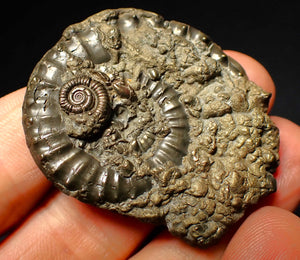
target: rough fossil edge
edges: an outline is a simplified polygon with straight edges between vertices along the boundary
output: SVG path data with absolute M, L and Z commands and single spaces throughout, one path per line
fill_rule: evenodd
M 243 214 L 247 204 L 257 203 L 258 198 L 276 190 L 276 184 L 269 173 L 268 177 L 270 181 L 262 188 L 258 196 L 244 204 L 239 210 L 230 212 L 226 209 L 223 209 L 223 212 L 227 212 L 227 219 L 222 221 L 216 212 L 222 205 L 216 206 L 213 198 L 208 199 L 209 203 L 205 199 L 197 201 L 183 193 L 181 193 L 174 200 L 172 209 L 165 207 L 164 210 L 154 204 L 150 206 L 145 205 L 145 201 L 154 200 L 155 194 L 148 193 L 144 193 L 134 200 L 130 200 L 119 203 L 91 203 L 100 207 L 118 211 L 119 213 L 137 217 L 145 221 L 156 221 L 161 222 L 165 216 L 169 230 L 174 234 L 182 237 L 190 243 L 200 246 L 206 246 L 216 242 L 230 225 L 238 220 Z M 200 33 L 204 38 L 200 39 L 206 41 L 215 60 L 234 78 L 236 77 L 245 82 L 241 84 L 247 84 L 245 72 L 238 63 L 224 54 L 218 45 L 212 42 L 209 37 L 202 33 Z M 59 42 L 63 41 L 76 31 L 78 31 L 92 23 L 96 23 L 104 17 L 113 13 L 126 13 L 139 15 L 156 16 L 160 19 L 162 19 L 154 13 L 133 9 L 119 9 L 117 10 L 109 10 L 103 11 L 86 19 L 82 22 L 68 27 L 63 34 L 63 38 Z M 190 210 L 200 208 L 208 213 L 209 218 L 200 225 L 195 225 L 192 220 L 190 224 L 185 222 L 185 228 L 179 226 L 181 222 L 187 219 L 185 214 L 181 214 L 177 211 L 185 202 L 190 206 Z M 77 197 L 79 193 L 70 191 L 65 187 L 54 181 L 54 184 L 65 193 L 72 196 Z M 269 131 L 273 131 L 277 136 L 277 130 L 273 123 L 265 116 L 265 121 L 264 125 L 269 127 Z M 178 27 L 176 30 L 181 35 L 180 26 L 189 26 L 176 22 L 170 22 L 161 20 L 165 25 L 173 23 L 173 26 Z M 263 95 L 268 96 L 265 92 L 261 90 L 253 84 L 250 86 Z M 265 101 L 261 104 L 263 112 L 266 112 L 267 106 L 267 102 Z M 40 168 L 45 171 L 40 163 L 40 158 L 34 155 L 36 161 Z M 29 82 L 29 86 L 33 85 L 35 70 Z M 274 153 L 278 152 L 278 144 L 274 149 Z M 26 132 L 27 123 L 25 118 L 24 123 Z M 190 227 L 194 227 L 194 230 L 187 232 Z M 220 221 L 219 225 L 215 225 L 216 221 Z M 28 144 L 30 145 L 31 140 L 27 139 Z M 197 233 L 201 239 L 196 239 Z M 158 184 L 154 181 L 153 187 Z M 198 223 L 201 216 L 198 216 Z M 51 176 L 51 171 L 47 177 Z M 192 233 L 196 233 L 195 237 Z M 185 195 L 187 198 L 183 198 Z

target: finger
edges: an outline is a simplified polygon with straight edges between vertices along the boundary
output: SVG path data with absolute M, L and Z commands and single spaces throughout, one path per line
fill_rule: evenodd
M 286 119 L 278 117 L 273 116 L 272 119 L 279 129 L 280 133 L 280 148 L 279 152 L 280 158 L 280 163 L 275 175 L 277 182 L 277 191 L 273 194 L 267 198 L 265 202 L 288 210 L 294 210 L 300 202 L 300 135 L 300 127 L 292 122 Z
M 269 104 L 269 111 L 270 111 L 274 103 L 275 99 L 275 86 L 273 81 L 270 75 L 263 65 L 251 57 L 245 54 L 238 52 L 230 50 L 227 50 L 223 52 L 227 53 L 226 54 L 234 59 L 244 68 L 249 79 L 250 80 L 254 82 L 266 91 L 272 94 Z
M 293 214 L 285 210 L 275 207 L 263 207 L 249 216 L 236 233 L 229 244 L 224 254 L 223 259 L 298 259 L 300 252 L 299 242 L 300 240 L 300 219 Z
M 165 231 L 158 236 L 130 259 L 133 260 L 150 260 L 154 259 L 159 260 L 170 259 L 174 260 L 197 259 L 220 259 L 225 249 L 227 243 L 224 241 L 214 246 L 202 250 L 198 248 L 191 246 L 184 242 L 182 240 L 171 235 L 169 232 Z
M 0 234 L 12 226 L 28 213 L 36 204 L 45 193 L 50 185 L 46 179 L 37 168 L 31 157 L 25 142 L 21 120 L 21 106 L 25 91 L 25 89 L 21 89 L 0 99 L 0 109 L 1 113 L 0 122 L 0 144 L 1 142 L 0 151 Z
M 6 240 L 0 249 L 0 259 L 86 259 L 127 259 L 144 238 L 150 231 L 152 226 L 148 224 L 142 223 L 132 218 L 122 216 L 105 210 L 101 210 L 78 201 L 59 192 L 55 192 L 43 206 L 34 214 Z
M 26 88 L 23 88 L 16 91 L 5 96 L 0 98 L 0 108 L 1 106 L 0 115 L 0 119 L 6 117 L 9 112 L 22 104 L 24 97 Z

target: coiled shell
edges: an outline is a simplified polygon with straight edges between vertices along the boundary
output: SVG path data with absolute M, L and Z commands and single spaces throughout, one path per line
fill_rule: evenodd
M 90 88 L 90 78 L 85 77 L 81 77 L 72 80 L 66 83 L 62 88 L 60 92 L 59 101 L 62 108 L 67 114 L 72 113 L 81 113 L 86 111 L 90 111 L 94 106 L 95 102 L 95 95 L 94 88 Z M 98 92 L 104 92 L 105 90 L 103 88 Z M 107 103 L 107 98 L 106 98 L 105 103 Z M 105 95 L 107 97 L 106 92 Z
M 67 133 L 71 136 L 79 138 L 86 138 L 93 134 L 94 135 L 99 132 L 103 124 L 108 118 L 110 114 L 109 99 L 105 86 L 105 82 L 101 83 L 87 76 L 81 76 L 72 79 L 63 85 L 60 90 L 59 97 L 59 103 L 62 109 L 68 116 L 68 120 L 70 123 L 65 125 L 69 125 L 73 126 L 66 129 Z
M 104 10 L 82 22 L 68 27 L 56 45 L 44 55 L 33 71 L 29 80 L 23 107 L 23 124 L 28 146 L 37 164 L 44 173 L 60 190 L 82 201 L 144 220 L 166 223 L 170 232 L 195 245 L 203 247 L 215 243 L 232 224 L 241 218 L 247 205 L 256 203 L 259 198 L 276 190 L 276 182 L 272 175 L 278 164 L 278 131 L 266 113 L 270 95 L 248 80 L 242 67 L 230 57 L 204 33 L 188 25 L 174 21 L 166 21 L 158 14 L 135 9 Z

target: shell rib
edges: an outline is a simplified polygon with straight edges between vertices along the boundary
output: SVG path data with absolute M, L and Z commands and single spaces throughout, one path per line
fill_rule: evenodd
M 129 198 L 134 198 L 143 193 L 151 188 L 151 179 L 147 176 L 143 178 L 138 178 L 134 176 L 131 178 L 124 178 L 116 171 L 112 169 L 102 167 L 97 159 L 82 150 L 75 147 L 66 133 L 61 114 L 61 108 L 56 98 L 60 94 L 60 101 L 63 106 L 63 110 L 69 113 L 79 113 L 84 111 L 83 106 L 72 107 L 65 104 L 67 95 L 70 87 L 80 84 L 84 85 L 88 84 L 93 91 L 97 93 L 99 105 L 95 108 L 95 113 L 101 122 L 101 117 L 107 118 L 106 102 L 108 98 L 106 93 L 99 83 L 92 81 L 87 77 L 81 77 L 71 80 L 62 87 L 62 75 L 67 69 L 67 60 L 72 55 L 77 56 L 82 59 L 91 59 L 95 62 L 102 62 L 108 59 L 108 55 L 103 49 L 94 31 L 75 34 L 70 40 L 66 41 L 65 50 L 61 50 L 54 47 L 45 55 L 43 60 L 38 64 L 31 78 L 38 81 L 33 90 L 27 89 L 25 100 L 23 107 L 24 115 L 23 119 L 27 138 L 27 142 L 36 162 L 42 170 L 46 172 L 47 177 L 57 185 L 60 189 L 66 193 L 76 197 L 81 200 L 96 204 L 104 201 L 113 202 L 118 202 L 123 201 Z
M 187 116 L 184 109 L 183 105 L 179 101 L 177 92 L 171 87 L 164 84 L 160 81 L 154 81 L 144 75 L 140 78 L 142 87 L 143 87 L 149 91 L 151 97 L 159 104 L 161 111 L 162 115 L 167 119 L 170 132 L 163 140 L 160 144 L 153 157 L 149 160 L 151 167 L 158 167 L 169 161 L 171 161 L 178 165 L 180 165 L 182 161 L 182 157 L 187 154 L 187 149 L 189 142 L 189 128 Z
M 59 112 L 60 108 L 56 100 L 52 98 L 56 96 L 54 87 L 46 85 L 38 89 L 42 92 L 51 92 L 52 96 L 44 96 L 44 100 L 40 97 L 35 100 L 32 96 L 30 92 L 27 92 L 26 103 L 24 103 L 24 109 L 26 109 L 26 115 L 23 120 L 26 127 L 27 142 L 36 162 L 43 171 L 46 171 L 47 177 L 66 193 L 76 197 L 81 200 L 91 203 L 99 203 L 103 201 L 117 202 L 136 197 L 151 187 L 151 180 L 147 177 L 140 179 L 134 177 L 130 178 L 121 177 L 118 172 L 108 168 L 101 167 L 99 161 L 87 153 L 75 147 L 64 130 L 62 119 Z

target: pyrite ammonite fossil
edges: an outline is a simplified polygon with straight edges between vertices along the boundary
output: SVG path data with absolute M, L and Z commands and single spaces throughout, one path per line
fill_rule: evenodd
M 225 53 L 207 35 L 188 25 L 174 21 L 166 21 L 155 13 L 133 9 L 119 9 L 102 11 L 77 24 L 68 27 L 56 45 L 48 51 L 34 69 L 29 81 L 23 107 L 23 122 L 27 143 L 37 164 L 49 180 L 63 192 L 84 202 L 147 221 L 166 224 L 171 233 L 184 239 L 190 243 L 202 247 L 215 243 L 232 224 L 242 217 L 247 206 L 255 203 L 262 197 L 276 190 L 276 182 L 272 175 L 278 163 L 278 131 L 266 113 L 270 95 L 248 80 L 242 67 Z

